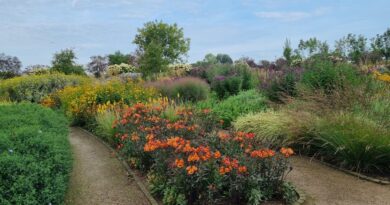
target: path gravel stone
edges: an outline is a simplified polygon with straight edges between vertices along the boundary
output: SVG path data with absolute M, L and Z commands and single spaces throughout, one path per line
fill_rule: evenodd
M 94 137 L 89 135 L 77 128 L 71 128 L 70 137 L 70 141 L 72 146 L 74 161 L 70 184 L 65 203 L 69 205 L 97 205 L 101 204 L 110 205 L 123 205 L 127 204 L 136 205 L 149 205 L 149 202 L 134 180 L 134 179 L 128 177 L 128 174 L 118 159 L 112 155 L 108 149 Z
M 309 198 L 305 204 L 306 205 L 312 204 L 323 205 L 390 205 L 390 185 L 382 185 L 361 179 L 356 177 L 334 169 L 315 161 L 311 161 L 309 158 L 301 157 L 293 157 L 292 160 L 293 171 L 288 175 L 287 179 L 295 184 L 299 188 L 305 191 Z

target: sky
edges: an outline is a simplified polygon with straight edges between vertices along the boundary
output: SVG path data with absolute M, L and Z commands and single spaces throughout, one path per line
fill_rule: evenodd
M 361 34 L 369 38 L 390 28 L 390 0 L 369 1 L 365 0 L 0 0 L 0 53 L 17 57 L 22 61 L 23 67 L 36 64 L 50 65 L 54 53 L 67 48 L 74 49 L 78 58 L 77 63 L 86 65 L 92 55 L 106 55 L 119 50 L 125 53 L 135 52 L 136 46 L 132 42 L 139 28 L 148 21 L 159 20 L 170 24 L 176 23 L 184 29 L 184 35 L 191 39 L 191 43 L 187 61 L 191 63 L 202 59 L 208 53 L 227 53 L 234 59 L 246 56 L 258 61 L 263 59 L 274 60 L 282 55 L 282 51 L 285 39 L 289 39 L 294 47 L 300 40 L 315 37 L 332 45 L 334 41 L 350 33 Z

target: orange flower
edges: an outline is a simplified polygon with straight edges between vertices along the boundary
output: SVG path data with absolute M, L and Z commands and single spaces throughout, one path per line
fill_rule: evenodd
M 179 168 L 183 168 L 184 166 L 184 160 L 182 159 L 176 159 L 175 162 L 175 166 Z
M 254 158 L 264 158 L 271 157 L 275 155 L 275 152 L 272 150 L 268 149 L 264 149 L 262 150 L 255 150 L 250 153 L 250 156 Z
M 146 137 L 146 138 L 148 141 L 153 140 L 155 136 L 152 134 L 148 134 Z
M 223 175 L 230 172 L 231 170 L 231 168 L 222 166 L 219 168 L 219 172 L 222 176 Z
M 247 167 L 245 166 L 239 166 L 238 171 L 239 173 L 243 173 L 247 172 Z
M 199 161 L 200 159 L 200 158 L 197 153 L 192 153 L 194 154 L 189 155 L 188 160 L 187 158 L 188 162 L 196 161 Z
M 194 151 L 194 150 L 193 146 L 192 148 L 189 141 L 187 141 L 183 149 L 181 150 L 184 152 L 190 152 Z
M 195 166 L 188 166 L 186 169 L 188 175 L 191 175 L 198 171 L 198 168 Z
M 294 151 L 290 148 L 286 148 L 282 147 L 280 150 L 281 153 L 286 157 L 288 157 L 294 154 Z
M 218 151 L 217 150 L 214 154 L 214 158 L 217 159 L 221 157 L 221 153 Z

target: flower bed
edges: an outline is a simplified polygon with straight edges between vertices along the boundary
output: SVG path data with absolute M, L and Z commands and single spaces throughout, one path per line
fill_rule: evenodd
M 284 181 L 285 172 L 289 169 L 288 158 L 294 152 L 289 148 L 282 148 L 278 150 L 271 150 L 256 142 L 253 133 L 217 131 L 218 123 L 211 123 L 212 118 L 207 111 L 196 113 L 189 109 L 183 108 L 176 108 L 175 117 L 166 118 L 166 112 L 173 106 L 164 103 L 137 104 L 126 109 L 123 114 L 114 124 L 117 133 L 115 137 L 117 149 L 128 158 L 131 165 L 140 169 L 147 173 L 152 193 L 162 198 L 163 204 L 224 204 L 228 203 L 239 204 L 258 204 L 263 201 L 277 198 L 292 202 L 297 198 L 293 187 Z

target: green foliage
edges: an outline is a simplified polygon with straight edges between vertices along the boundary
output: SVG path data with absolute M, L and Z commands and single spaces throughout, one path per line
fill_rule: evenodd
M 0 80 L 12 78 L 19 76 L 13 72 L 7 71 L 0 71 Z
M 240 130 L 246 132 L 251 132 L 256 134 L 256 138 L 258 141 L 268 145 L 269 146 L 284 146 L 296 142 L 299 138 L 303 136 L 311 129 L 313 117 L 310 113 L 306 112 L 290 111 L 285 110 L 283 111 L 279 111 L 267 110 L 266 112 L 256 113 L 257 114 L 250 113 L 244 116 L 238 117 L 237 120 L 233 123 L 235 130 Z
M 8 105 L 0 105 L 0 203 L 5 205 L 10 204 L 62 204 L 67 187 L 72 164 L 71 150 L 68 140 L 68 123 L 64 117 L 47 108 L 32 104 L 12 104 Z
M 364 55 L 368 50 L 366 43 L 367 45 L 367 39 L 362 35 L 348 34 L 347 36 L 337 41 L 336 42 L 336 52 L 340 54 L 342 57 L 347 58 L 356 64 L 365 63 Z
M 18 102 L 24 101 L 28 101 L 38 103 L 45 97 L 56 91 L 61 89 L 67 86 L 74 86 L 89 83 L 90 79 L 89 78 L 76 75 L 67 75 L 59 73 L 54 74 L 34 75 L 18 77 L 6 80 L 0 82 L 0 98 Z
M 325 40 L 325 42 L 321 42 L 321 41 L 315 38 L 310 38 L 307 40 L 300 40 L 298 47 L 298 52 L 300 55 L 301 56 L 309 58 L 310 57 L 317 55 L 322 56 L 326 56 L 329 52 L 329 46 Z
M 292 53 L 291 42 L 287 39 L 286 39 L 284 48 L 283 53 L 283 55 L 285 59 L 286 60 L 288 65 L 291 65 L 292 61 Z
M 266 107 L 266 98 L 254 90 L 251 90 L 242 92 L 235 96 L 228 97 L 227 99 L 220 101 L 215 98 L 210 98 L 209 100 L 200 102 L 197 105 L 198 108 L 203 109 L 207 109 L 207 108 L 211 109 L 214 114 L 220 119 L 224 121 L 224 126 L 227 127 L 231 125 L 231 122 L 241 115 L 244 115 L 251 112 L 256 112 L 264 110 Z
M 269 99 L 275 102 L 283 102 L 286 98 L 290 97 L 294 97 L 298 95 L 298 91 L 297 90 L 296 85 L 300 78 L 302 70 L 297 68 L 293 70 L 286 70 L 280 71 L 268 70 L 265 77 L 262 78 L 261 84 L 261 88 Z
M 344 167 L 361 172 L 384 173 L 390 173 L 390 134 L 389 130 L 384 128 L 380 125 L 363 115 L 342 112 L 327 116 L 316 122 L 315 130 L 309 143 L 310 143 L 314 151 L 323 156 L 329 161 L 334 162 Z
M 106 141 L 111 144 L 114 144 L 114 141 L 112 139 L 112 137 L 115 133 L 114 129 L 112 127 L 113 124 L 119 115 L 120 114 L 113 110 L 107 110 L 105 111 L 96 113 L 95 117 L 96 125 L 96 130 L 94 131 L 98 136 L 103 138 Z
M 187 54 L 189 48 L 190 40 L 184 37 L 183 29 L 178 27 L 176 24 L 170 25 L 162 22 L 156 21 L 145 23 L 143 28 L 138 29 L 138 33 L 135 37 L 134 42 L 138 47 L 138 53 L 140 54 L 139 63 L 141 70 L 145 77 L 149 77 L 153 74 L 166 71 L 168 65 L 182 61 L 182 56 Z
M 108 55 L 109 66 L 110 65 L 119 65 L 123 63 L 124 64 L 129 64 L 130 60 L 130 55 L 123 54 L 119 51 L 117 51 L 113 54 Z
M 225 54 L 217 54 L 216 59 L 219 63 L 224 64 L 233 64 L 233 61 L 229 55 Z
M 390 59 L 390 28 L 388 28 L 384 33 L 380 35 L 378 34 L 373 40 L 372 46 L 374 50 L 374 51 L 378 51 L 381 55 L 381 56 L 385 57 L 386 61 Z
M 241 63 L 237 63 L 233 65 L 225 64 L 219 64 L 215 65 L 206 71 L 206 75 L 208 82 L 211 82 L 211 86 L 212 90 L 216 92 L 218 97 L 222 98 L 238 94 L 242 90 L 248 90 L 254 87 L 255 76 L 252 71 L 247 64 Z
M 298 200 L 299 198 L 299 196 L 296 191 L 294 186 L 289 182 L 284 182 L 283 185 L 283 198 L 286 202 L 288 204 L 292 204 Z
M 337 89 L 342 89 L 346 87 L 346 85 L 355 85 L 359 83 L 360 79 L 359 75 L 356 69 L 352 65 L 344 63 L 339 64 L 335 64 L 330 61 L 324 60 L 316 60 L 309 66 L 303 74 L 302 79 L 302 83 L 310 88 L 315 89 L 321 89 L 326 93 L 330 93 Z
M 260 191 L 262 190 L 256 189 L 251 189 L 248 195 L 249 195 L 248 198 L 248 204 L 256 205 L 260 205 L 263 200 L 264 202 L 264 196 L 262 192 Z
M 61 72 L 68 75 L 70 74 L 85 75 L 85 71 L 81 65 L 77 65 L 75 64 L 75 60 L 77 59 L 73 50 L 69 49 L 65 49 L 57 53 L 55 53 L 52 62 L 52 70 L 55 71 Z

